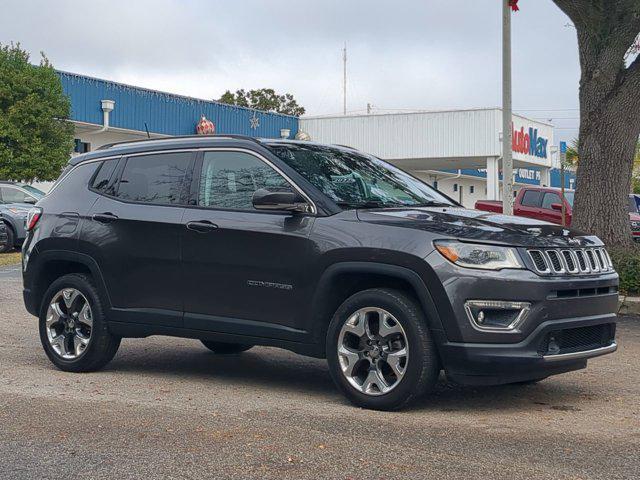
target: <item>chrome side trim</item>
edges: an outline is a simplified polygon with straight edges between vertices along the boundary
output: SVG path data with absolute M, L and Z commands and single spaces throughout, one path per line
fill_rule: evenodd
M 550 355 L 544 355 L 543 358 L 546 361 L 550 362 L 570 360 L 576 359 L 591 358 L 615 352 L 617 349 L 617 343 L 614 341 L 611 345 L 595 349 L 578 352 Z

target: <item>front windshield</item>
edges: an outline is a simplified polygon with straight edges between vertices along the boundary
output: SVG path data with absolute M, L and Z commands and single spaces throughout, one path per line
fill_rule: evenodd
M 573 207 L 574 202 L 574 198 L 575 192 L 565 192 L 564 197 L 565 195 L 565 198 L 571 207 Z
M 29 185 L 21 185 L 21 187 L 39 200 L 45 196 L 45 193 L 38 189 Z
M 282 160 L 339 205 L 344 208 L 354 208 L 410 206 L 454 205 L 449 199 L 431 187 L 377 158 L 362 153 L 340 148 L 313 144 L 273 144 L 268 147 Z

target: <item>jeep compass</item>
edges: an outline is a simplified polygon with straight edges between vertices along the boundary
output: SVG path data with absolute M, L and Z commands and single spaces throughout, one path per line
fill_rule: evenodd
M 327 360 L 331 376 L 342 393 L 355 404 L 372 409 L 398 409 L 430 392 L 442 370 L 451 381 L 472 386 L 531 382 L 586 367 L 588 359 L 614 351 L 618 277 L 599 238 L 542 221 L 466 209 L 428 185 L 384 161 L 351 148 L 296 141 L 261 140 L 231 135 L 169 138 L 116 144 L 73 158 L 51 191 L 28 213 L 23 251 L 24 300 L 28 311 L 39 318 L 39 335 L 48 358 L 62 371 L 83 372 L 100 369 L 114 357 L 122 338 L 162 335 L 199 339 L 214 354 L 239 354 L 255 345 L 274 346 Z

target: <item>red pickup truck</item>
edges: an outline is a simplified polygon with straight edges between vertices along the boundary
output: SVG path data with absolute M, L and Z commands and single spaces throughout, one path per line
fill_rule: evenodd
M 564 200 L 559 189 L 543 187 L 526 187 L 520 189 L 514 203 L 514 215 L 533 218 L 562 225 L 562 202 L 565 204 L 566 225 L 570 227 L 574 197 L 574 191 L 565 191 Z M 640 195 L 629 195 L 629 211 L 632 234 L 636 241 L 640 241 Z M 501 201 L 480 200 L 476 202 L 475 208 L 484 211 L 502 213 L 503 206 Z
M 526 187 L 519 190 L 514 202 L 514 215 L 537 219 L 558 224 L 562 224 L 562 206 L 563 200 L 565 205 L 566 225 L 569 226 L 571 222 L 574 191 L 565 191 L 564 200 L 562 198 L 561 191 L 557 189 L 541 187 Z M 501 201 L 480 200 L 476 202 L 475 209 L 492 212 L 502 213 L 503 209 L 503 205 Z

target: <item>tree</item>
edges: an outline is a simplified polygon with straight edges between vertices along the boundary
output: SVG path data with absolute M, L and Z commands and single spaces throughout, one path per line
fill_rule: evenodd
M 262 89 L 246 91 L 242 89 L 237 90 L 235 94 L 228 90 L 224 93 L 218 101 L 222 103 L 257 109 L 258 110 L 275 112 L 295 116 L 302 116 L 305 112 L 305 108 L 299 105 L 291 94 L 277 95 L 273 89 L 264 88 Z
M 609 246 L 631 248 L 632 244 L 627 208 L 627 196 L 630 190 L 635 149 L 640 133 L 640 57 L 634 53 L 640 31 L 640 0 L 553 0 L 556 4 L 572 21 L 576 27 L 581 69 L 580 93 L 580 129 L 579 134 L 580 160 L 577 173 L 577 189 L 575 199 L 575 214 L 572 225 L 579 229 L 596 234 Z
M 51 64 L 43 54 L 39 65 L 32 65 L 29 61 L 29 54 L 20 48 L 20 44 L 0 45 L 0 179 L 31 182 L 36 180 L 45 181 L 55 180 L 68 160 L 73 147 L 73 126 L 67 120 L 70 113 L 69 99 L 64 95 L 61 83 Z
M 578 165 L 579 159 L 579 143 L 578 139 L 573 139 L 571 146 L 568 147 L 566 153 L 566 163 L 574 167 Z

